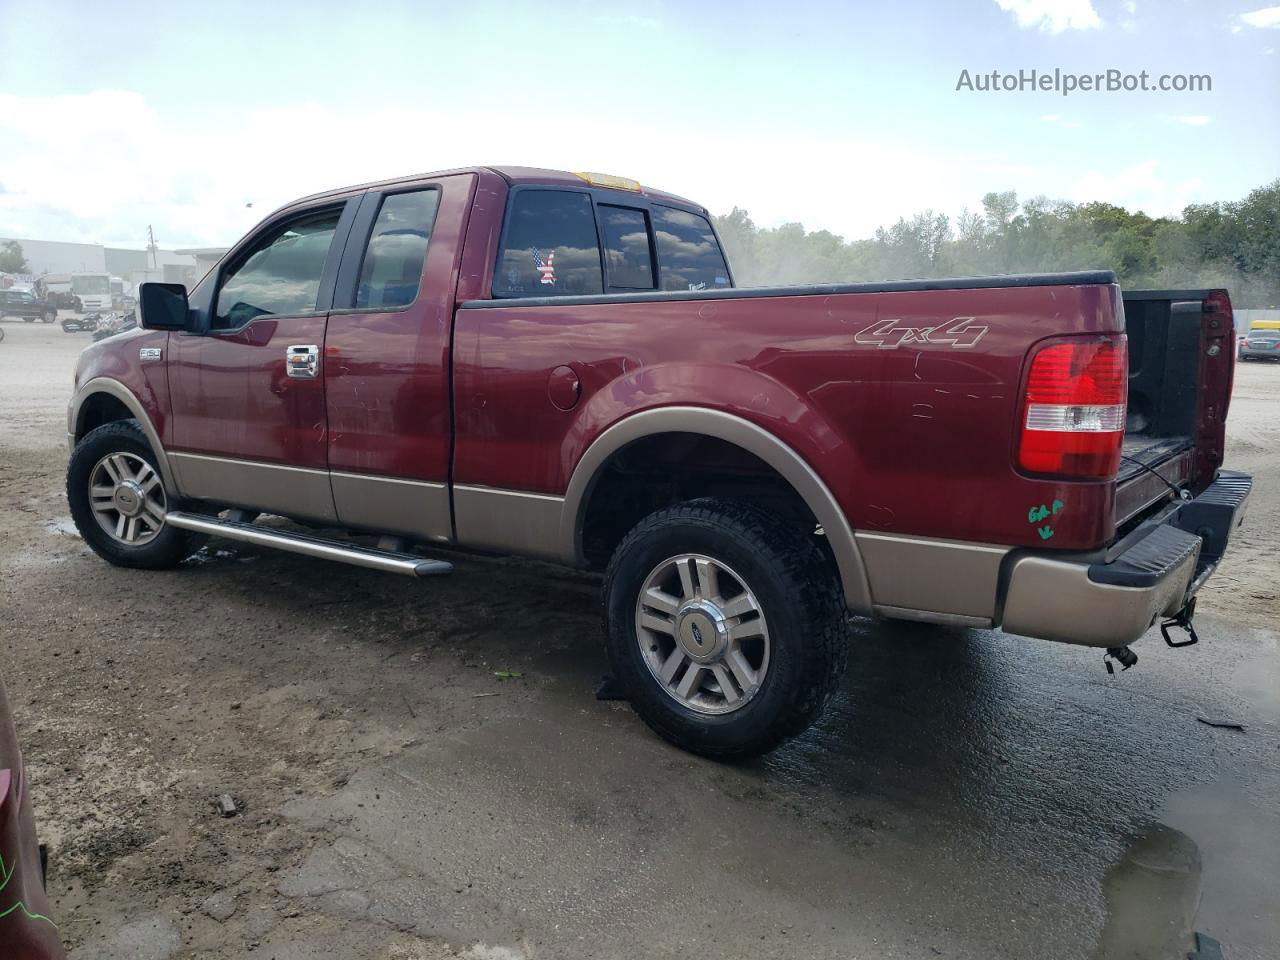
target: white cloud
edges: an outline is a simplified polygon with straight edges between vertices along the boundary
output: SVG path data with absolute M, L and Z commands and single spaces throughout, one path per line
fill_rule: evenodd
M 1019 26 L 1025 28 L 1036 27 L 1043 31 L 1057 34 L 1069 29 L 1087 29 L 1101 26 L 1102 22 L 1090 0 L 994 0 L 1001 9 L 1013 14 Z
M 1207 115 L 1180 115 L 1176 116 L 1172 116 L 1168 119 L 1190 126 L 1204 126 L 1211 122 L 1212 118 Z
M 1083 126 L 1080 122 L 1055 114 L 1047 114 L 1040 117 L 1041 121 L 1066 129 L 1078 129 Z
M 930 142 L 914 146 L 892 138 L 802 132 L 763 138 L 753 131 L 729 134 L 697 126 L 630 121 L 584 124 L 579 116 L 528 112 L 473 114 L 387 106 L 365 109 L 305 103 L 252 111 L 230 118 L 162 113 L 135 92 L 103 90 L 74 97 L 0 97 L 0 236 L 89 241 L 141 249 L 150 223 L 163 247 L 230 244 L 277 206 L 310 192 L 414 172 L 496 162 L 615 173 L 692 198 L 719 214 L 741 205 L 763 227 L 795 220 L 854 239 L 926 208 L 955 214 L 991 190 L 1016 189 L 1021 196 L 1060 196 L 1074 169 L 1035 153 L 1011 153 L 1005 146 L 951 151 L 944 156 Z M 1100 199 L 1162 213 L 1180 210 L 1196 183 L 1165 184 L 1148 168 L 1119 169 L 1105 159 L 1074 186 L 1070 199 Z M 361 136 L 315 140 L 315 130 L 377 131 L 376 151 Z M 779 185 L 779 170 L 809 172 Z M 1063 115 L 1045 114 L 1045 123 L 1073 124 Z M 466 129 L 465 143 L 438 131 Z M 831 191 L 833 174 L 849 188 Z
M 1132 211 L 1141 210 L 1152 216 L 1175 215 L 1198 198 L 1204 184 L 1195 177 L 1174 182 L 1166 179 L 1159 171 L 1159 161 L 1154 159 L 1131 165 L 1115 172 L 1088 171 L 1071 185 L 1069 199 L 1081 203 L 1099 200 L 1126 207 Z
M 1248 26 L 1258 28 L 1280 28 L 1280 6 L 1271 6 L 1240 14 L 1238 18 L 1241 23 Z
M 1137 22 L 1136 18 L 1137 8 L 1137 4 L 1136 0 L 1125 0 L 1122 5 L 1123 15 L 1119 22 L 1120 27 L 1127 32 L 1134 32 L 1137 28 Z

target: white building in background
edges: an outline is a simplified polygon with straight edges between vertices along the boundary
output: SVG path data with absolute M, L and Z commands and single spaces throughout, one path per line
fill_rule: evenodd
M 102 273 L 125 280 L 132 291 L 139 282 L 149 280 L 184 283 L 190 290 L 205 272 L 199 269 L 197 258 L 189 254 L 180 254 L 173 251 L 117 248 L 93 244 L 0 237 L 0 243 L 11 238 L 20 245 L 28 265 L 27 273 L 39 277 L 51 274 Z
M 105 248 L 97 244 L 77 243 L 0 237 L 0 242 L 12 239 L 20 245 L 29 267 L 27 272 L 35 275 L 106 272 Z

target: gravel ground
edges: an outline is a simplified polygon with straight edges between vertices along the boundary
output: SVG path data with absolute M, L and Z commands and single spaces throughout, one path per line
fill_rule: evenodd
M 724 767 L 686 755 L 653 738 L 624 704 L 594 701 L 590 683 L 604 671 L 595 578 L 534 563 L 458 556 L 453 577 L 420 582 L 215 541 L 177 572 L 146 573 L 110 568 L 75 537 L 62 491 L 65 407 L 74 359 L 89 337 L 8 321 L 0 351 L 0 666 L 17 713 L 42 834 L 51 844 L 50 898 L 73 958 L 238 958 L 809 957 L 1178 957 L 1195 928 L 1219 938 L 1232 959 L 1274 957 L 1280 933 L 1274 890 L 1280 866 L 1280 682 L 1277 524 L 1280 519 L 1280 364 L 1246 364 L 1239 370 L 1229 429 L 1228 464 L 1258 477 L 1247 526 L 1201 601 L 1200 646 L 1175 652 L 1146 636 L 1138 668 L 1109 680 L 1097 652 L 981 632 L 856 622 L 849 674 L 832 715 L 802 739 L 755 763 Z M 213 803 L 223 793 L 236 799 L 237 814 L 221 817 Z M 1207 726 L 1196 718 L 1239 720 L 1244 732 Z

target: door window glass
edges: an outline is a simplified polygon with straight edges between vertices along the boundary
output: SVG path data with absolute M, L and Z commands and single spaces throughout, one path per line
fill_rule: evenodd
M 421 190 L 384 196 L 365 252 L 355 304 L 356 308 L 394 308 L 409 305 L 416 298 L 432 228 L 439 200 L 439 192 L 435 190 Z
M 260 242 L 239 265 L 223 279 L 212 324 L 213 329 L 232 329 L 243 325 L 258 316 L 273 314 L 296 314 L 315 310 L 323 268 L 334 236 L 341 210 L 334 209 L 296 220 L 278 229 Z

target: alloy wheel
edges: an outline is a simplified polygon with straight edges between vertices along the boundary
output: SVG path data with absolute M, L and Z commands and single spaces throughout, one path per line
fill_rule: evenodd
M 702 714 L 726 714 L 742 708 L 757 695 L 768 671 L 770 650 L 768 628 L 761 605 L 744 579 L 724 563 L 702 554 L 681 554 L 659 563 L 643 582 L 636 605 L 636 636 L 644 662 L 663 690 L 686 708 Z

